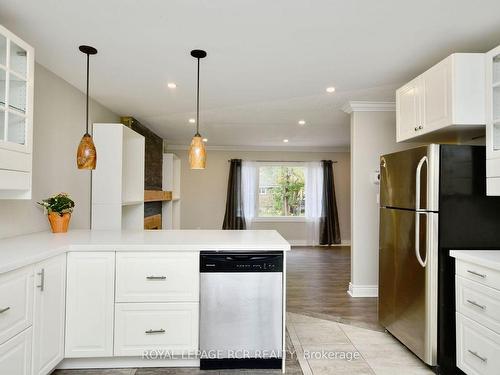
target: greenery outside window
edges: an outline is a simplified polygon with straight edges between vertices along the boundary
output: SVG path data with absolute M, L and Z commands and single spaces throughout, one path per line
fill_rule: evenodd
M 256 205 L 257 218 L 267 219 L 288 220 L 302 220 L 305 216 L 305 166 L 303 165 L 280 163 L 282 164 L 263 164 L 258 166 L 258 183 Z

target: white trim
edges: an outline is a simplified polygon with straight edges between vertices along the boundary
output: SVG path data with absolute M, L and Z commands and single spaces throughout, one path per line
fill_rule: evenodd
M 395 102 L 381 102 L 359 101 L 350 101 L 345 104 L 342 108 L 343 111 L 349 114 L 353 112 L 395 112 L 396 108 Z
M 350 146 L 326 147 L 304 146 L 244 146 L 246 145 L 238 146 L 239 145 L 231 146 L 218 146 L 214 145 L 208 146 L 207 144 L 206 149 L 209 151 L 230 151 L 253 152 L 267 151 L 272 152 L 296 152 L 319 153 L 345 153 L 350 151 Z M 164 152 L 189 150 L 189 145 L 184 145 L 166 144 Z
M 378 285 L 355 285 L 350 282 L 349 285 L 349 289 L 347 292 L 350 296 L 355 298 L 368 297 L 378 297 Z
M 66 358 L 58 364 L 57 369 L 84 369 L 107 368 L 117 368 L 164 367 L 194 367 L 199 368 L 200 364 L 199 359 L 148 359 L 140 357 L 93 357 L 89 358 Z
M 289 222 L 304 223 L 308 220 L 303 216 L 255 216 L 252 221 L 255 222 Z

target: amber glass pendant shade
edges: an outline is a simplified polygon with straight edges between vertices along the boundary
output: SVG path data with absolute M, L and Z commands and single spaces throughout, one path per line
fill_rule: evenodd
M 97 155 L 95 146 L 92 137 L 89 133 L 89 59 L 90 55 L 94 55 L 98 53 L 94 47 L 83 45 L 79 46 L 79 50 L 86 55 L 87 64 L 86 65 L 86 131 L 79 144 L 77 151 L 77 168 L 83 170 L 94 170 L 96 167 Z
M 205 145 L 200 134 L 196 134 L 192 139 L 189 150 L 189 161 L 190 169 L 205 169 L 206 165 L 206 152 Z
M 92 138 L 90 134 L 86 133 L 82 138 L 78 147 L 77 154 L 77 163 L 78 169 L 88 169 L 92 170 L 96 168 L 97 155 L 95 146 Z

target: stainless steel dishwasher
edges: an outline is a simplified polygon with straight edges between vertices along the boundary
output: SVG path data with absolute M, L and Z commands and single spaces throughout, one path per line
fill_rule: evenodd
M 200 369 L 257 368 L 282 368 L 283 329 L 283 252 L 200 252 Z

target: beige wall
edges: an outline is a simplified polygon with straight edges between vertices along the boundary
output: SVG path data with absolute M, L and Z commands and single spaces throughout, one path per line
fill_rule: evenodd
M 67 192 L 72 196 L 76 204 L 70 227 L 75 228 L 89 228 L 90 208 L 90 171 L 79 171 L 76 166 L 76 150 L 79 142 L 85 130 L 85 94 L 39 64 L 35 65 L 33 156 L 33 191 L 32 200 L 0 200 L 0 238 L 21 234 L 25 234 L 48 229 L 47 219 L 36 203 L 42 199 L 59 192 Z M 119 122 L 119 117 L 98 103 L 92 101 L 90 108 L 91 122 Z
M 229 168 L 228 158 L 240 158 L 244 160 L 277 160 L 310 161 L 326 159 L 339 161 L 334 166 L 334 173 L 342 241 L 350 241 L 350 164 L 348 152 L 328 153 L 296 152 L 267 152 L 235 151 L 220 151 L 208 150 L 207 168 L 203 170 L 189 170 L 186 150 L 174 151 L 181 158 L 181 229 L 221 229 L 224 216 Z M 253 225 L 252 229 L 276 229 L 290 242 L 300 245 L 306 244 L 306 229 L 304 223 L 260 222 Z
M 376 296 L 378 289 L 379 216 L 379 204 L 377 200 L 379 186 L 374 184 L 370 178 L 379 167 L 380 155 L 414 147 L 419 144 L 405 143 L 396 143 L 396 123 L 395 112 L 365 112 L 361 111 L 351 113 L 351 201 L 352 207 L 351 218 L 352 222 L 351 255 L 351 293 L 356 296 Z

